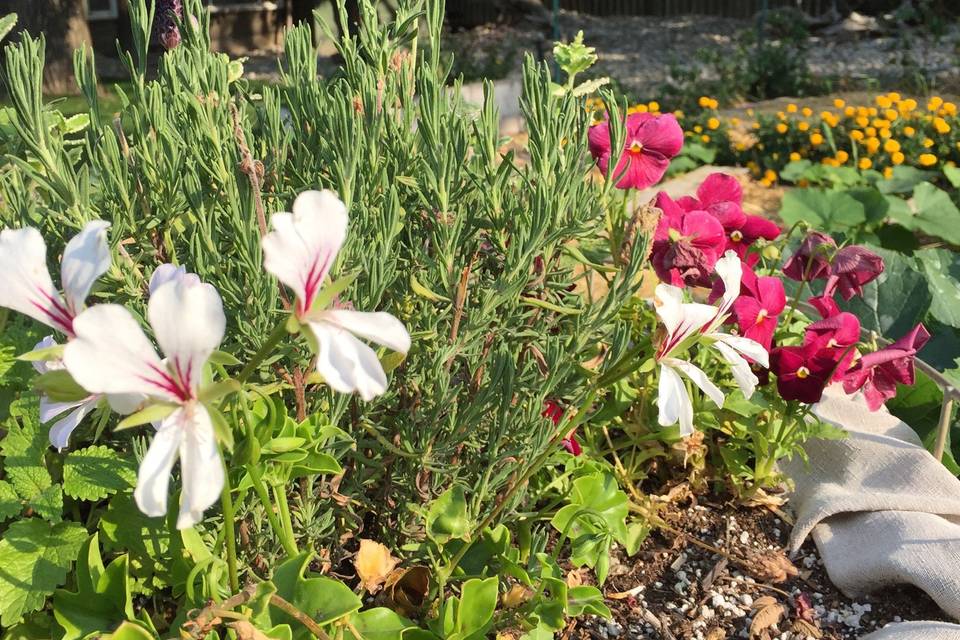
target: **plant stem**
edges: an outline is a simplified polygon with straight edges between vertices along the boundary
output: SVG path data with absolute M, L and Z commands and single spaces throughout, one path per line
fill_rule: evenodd
M 283 320 L 275 327 L 264 342 L 243 368 L 236 379 L 239 383 L 244 383 L 270 353 L 274 348 L 287 333 L 286 326 L 287 319 L 285 315 Z
M 323 640 L 330 640 L 330 636 L 311 618 L 301 611 L 288 601 L 277 595 L 273 594 L 270 599 L 270 604 L 279 608 L 305 626 L 314 636 Z
M 296 556 L 299 552 L 295 544 L 292 540 L 287 538 L 286 531 L 281 525 L 274 510 L 273 502 L 271 501 L 262 478 L 256 465 L 249 464 L 245 467 L 251 478 L 254 490 L 264 508 L 272 530 L 280 541 L 287 555 L 290 557 Z
M 275 498 L 279 508 L 281 521 L 286 536 L 290 545 L 296 549 L 296 544 L 292 524 L 289 507 L 286 494 L 282 487 L 274 486 L 273 489 Z
M 224 469 L 224 486 L 221 493 L 221 500 L 224 522 L 224 531 L 226 544 L 229 579 L 231 591 L 239 591 L 239 581 L 237 565 L 237 556 L 235 526 L 234 527 L 235 513 L 231 493 L 231 486 L 228 471 L 221 458 Z

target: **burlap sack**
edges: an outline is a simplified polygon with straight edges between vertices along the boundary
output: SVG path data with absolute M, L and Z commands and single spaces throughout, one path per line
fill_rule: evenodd
M 795 552 L 811 531 L 832 582 L 850 598 L 863 595 L 888 585 L 910 583 L 927 592 L 947 614 L 960 619 L 960 482 L 921 446 L 914 430 L 885 411 L 869 412 L 861 396 L 847 397 L 841 389 L 830 388 L 815 409 L 817 415 L 844 428 L 850 437 L 837 441 L 813 440 L 806 445 L 809 465 L 796 458 L 780 466 L 796 485 L 789 501 L 797 517 L 789 546 Z M 952 638 L 960 639 L 960 627 L 954 627 Z
M 911 621 L 913 622 L 895 623 L 861 638 L 861 640 L 960 640 L 960 627 L 949 623 L 921 621 Z

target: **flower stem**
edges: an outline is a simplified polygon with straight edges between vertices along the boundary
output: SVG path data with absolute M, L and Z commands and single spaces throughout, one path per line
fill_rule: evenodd
M 258 497 L 266 512 L 267 518 L 274 533 L 280 541 L 288 557 L 296 556 L 299 552 L 292 538 L 288 538 L 285 530 L 281 525 L 274 510 L 274 505 L 270 498 L 258 468 L 255 464 L 249 464 L 245 467 L 251 478 L 253 487 Z
M 229 580 L 231 591 L 235 592 L 239 591 L 239 581 L 237 565 L 237 556 L 235 526 L 235 512 L 231 494 L 231 486 L 228 471 L 224 463 L 224 486 L 221 493 L 221 500 L 224 522 L 224 530 L 226 545 Z
M 236 378 L 238 382 L 243 383 L 247 380 L 287 333 L 286 325 L 287 321 L 286 315 L 283 320 L 275 327 L 264 342 L 243 368 Z
M 275 498 L 279 507 L 281 522 L 283 526 L 285 534 L 291 546 L 296 549 L 296 545 L 286 493 L 281 486 L 274 486 L 273 489 Z

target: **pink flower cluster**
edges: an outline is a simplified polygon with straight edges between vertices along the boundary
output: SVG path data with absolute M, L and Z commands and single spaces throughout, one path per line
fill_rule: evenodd
M 628 116 L 625 123 L 626 135 L 623 152 L 613 173 L 614 177 L 620 176 L 616 186 L 621 189 L 644 189 L 658 183 L 666 172 L 671 159 L 679 153 L 683 143 L 683 131 L 673 114 L 655 116 L 649 113 L 635 113 Z M 588 133 L 589 148 L 601 172 L 609 178 L 609 165 L 611 158 L 611 136 L 608 122 L 604 121 L 592 126 Z
M 885 268 L 881 257 L 861 247 L 853 246 L 838 247 L 832 237 L 819 232 L 812 232 L 806 236 L 798 249 L 784 265 L 783 271 L 786 276 L 800 282 L 825 280 L 823 295 L 808 299 L 821 315 L 822 319 L 807 326 L 802 345 L 775 348 L 771 353 L 771 370 L 777 377 L 778 391 L 784 399 L 810 403 L 819 401 L 826 385 L 835 382 L 841 383 L 846 393 L 862 392 L 870 409 L 875 411 L 896 394 L 896 384 L 912 385 L 915 380 L 914 361 L 916 354 L 931 336 L 921 323 L 893 344 L 874 352 L 861 355 L 857 348 L 861 331 L 860 321 L 853 314 L 841 311 L 834 298 L 837 292 L 845 301 L 863 293 L 863 286 L 877 278 Z

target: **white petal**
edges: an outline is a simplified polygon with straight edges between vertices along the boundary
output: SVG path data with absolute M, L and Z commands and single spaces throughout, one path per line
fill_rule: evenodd
M 86 415 L 94 409 L 99 400 L 99 396 L 93 396 L 80 403 L 77 408 L 52 426 L 49 433 L 49 439 L 52 445 L 61 451 L 68 446 L 69 437 Z
M 368 401 L 385 392 L 387 387 L 386 375 L 374 351 L 348 332 L 338 327 L 321 322 L 313 322 L 308 325 L 318 341 L 317 369 L 331 388 L 342 393 L 357 392 L 364 400 Z
M 302 192 L 295 200 L 292 213 L 281 212 L 271 216 L 272 231 L 263 238 L 264 268 L 293 290 L 297 298 L 297 313 L 301 316 L 310 309 L 334 260 L 344 241 L 348 219 L 345 205 L 330 190 Z
M 200 381 L 202 369 L 210 355 L 220 344 L 224 335 L 226 321 L 220 296 L 213 286 L 189 279 L 178 279 L 158 288 L 151 296 L 148 305 L 148 317 L 157 340 L 167 359 L 167 367 L 174 377 L 183 396 L 192 397 Z
M 74 322 L 77 336 L 65 346 L 63 361 L 67 369 L 79 385 L 93 393 L 140 393 L 167 400 L 178 401 L 182 398 L 176 385 L 137 322 L 126 309 L 118 305 L 103 304 L 93 306 L 79 315 Z
M 740 353 L 756 362 L 765 368 L 769 368 L 769 354 L 763 346 L 757 342 L 748 338 L 722 333 L 711 333 L 710 336 L 719 342 L 725 343 Z
M 200 282 L 199 276 L 195 274 L 187 272 L 186 267 L 182 266 L 176 266 L 169 263 L 165 263 L 158 266 L 153 273 L 149 285 L 149 292 L 151 295 L 162 285 L 172 281 L 177 281 L 185 279 L 198 283 Z
M 37 373 L 42 374 L 55 370 L 63 369 L 62 359 L 54 360 L 35 360 L 30 362 Z M 33 351 L 54 347 L 58 344 L 53 336 L 47 336 L 33 346 Z
M 755 374 L 752 371 L 748 362 L 733 349 L 722 341 L 718 341 L 715 345 L 717 349 L 731 366 L 731 372 L 737 384 L 745 398 L 749 399 L 752 395 L 759 381 Z
M 140 409 L 147 402 L 147 396 L 141 394 L 122 393 L 118 394 L 107 394 L 106 397 L 111 410 L 122 415 L 128 415 Z
M 183 409 L 179 409 L 166 418 L 160 425 L 140 466 L 138 473 L 137 485 L 134 492 L 135 501 L 142 512 L 149 516 L 155 517 L 166 515 L 168 488 L 172 468 L 180 451 L 180 446 L 184 439 L 184 431 L 181 426 Z
M 688 377 L 719 407 L 723 406 L 725 397 L 723 393 L 707 376 L 703 371 L 691 363 L 686 361 L 671 358 L 664 361 L 667 364 L 677 369 Z
M 185 410 L 182 425 L 184 437 L 180 445 L 180 461 L 183 486 L 177 528 L 182 529 L 193 526 L 202 520 L 204 511 L 214 504 L 219 498 L 224 485 L 224 470 L 210 417 L 206 409 L 201 404 L 194 404 L 189 418 Z
M 68 306 L 75 315 L 84 308 L 85 301 L 95 280 L 108 270 L 111 262 L 109 247 L 107 241 L 107 233 L 110 223 L 100 220 L 96 220 L 87 223 L 82 230 L 67 243 L 61 262 L 61 283 Z
M 680 324 L 682 317 L 683 293 L 682 289 L 671 285 L 660 283 L 655 289 L 653 300 L 656 312 L 668 333 L 673 333 Z
M 39 420 L 42 425 L 49 422 L 69 410 L 77 407 L 87 402 L 90 398 L 85 398 L 77 401 L 67 402 L 59 402 L 51 401 L 49 397 L 45 395 L 40 395 Z
M 27 315 L 69 336 L 73 335 L 72 323 L 73 317 L 59 293 L 53 286 L 46 263 L 46 248 L 43 238 L 37 230 L 29 227 L 21 229 L 5 229 L 0 232 L 0 271 L 3 281 L 0 291 L 0 307 L 5 307 Z
M 741 260 L 734 251 L 729 250 L 715 263 L 715 271 L 720 277 L 724 285 L 724 292 L 722 296 L 718 311 L 718 315 L 725 315 L 729 311 L 733 304 L 740 294 L 740 288 L 742 275 Z
M 348 331 L 353 334 L 389 348 L 397 352 L 406 354 L 410 348 L 411 340 L 409 334 L 403 324 L 391 314 L 384 312 L 362 312 L 344 309 L 330 309 L 320 313 L 319 317 L 322 321 L 339 327 Z
M 677 372 L 665 364 L 661 364 L 657 397 L 659 412 L 658 418 L 660 426 L 668 426 L 674 424 L 679 418 L 681 407 L 684 401 L 689 402 L 682 379 Z

